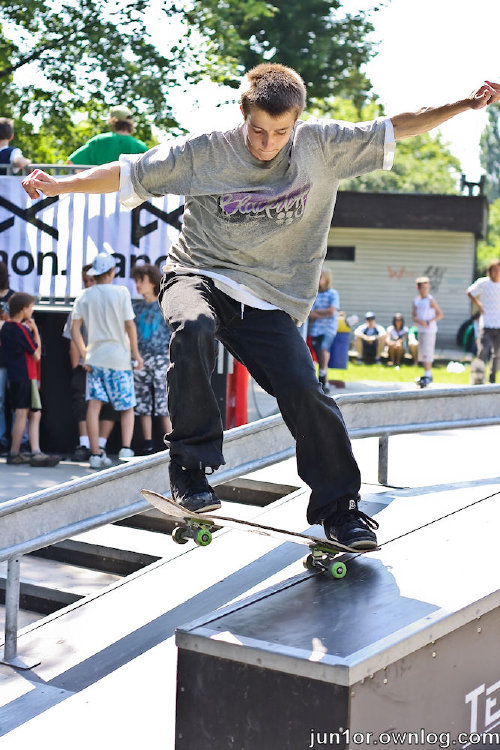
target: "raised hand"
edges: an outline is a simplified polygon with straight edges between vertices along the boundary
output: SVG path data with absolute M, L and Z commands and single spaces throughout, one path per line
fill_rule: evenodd
M 472 109 L 478 109 L 483 108 L 500 100 L 500 84 L 489 81 L 485 81 L 484 84 L 470 95 Z
M 44 195 L 48 197 L 53 197 L 59 195 L 62 191 L 59 181 L 48 174 L 39 169 L 36 169 L 22 180 L 22 185 L 24 189 L 28 194 L 30 198 L 35 199 L 40 198 Z

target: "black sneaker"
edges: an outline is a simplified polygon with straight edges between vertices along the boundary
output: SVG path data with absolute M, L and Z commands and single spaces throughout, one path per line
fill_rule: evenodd
M 323 392 L 327 395 L 330 394 L 331 390 L 328 383 L 326 376 L 319 376 L 319 383 L 321 384 Z
M 216 510 L 221 507 L 221 503 L 214 491 L 207 481 L 204 467 L 193 469 L 186 469 L 171 459 L 169 466 L 170 486 L 172 499 L 178 504 L 190 511 L 199 512 L 206 512 Z
M 86 462 L 89 460 L 91 453 L 90 449 L 82 445 L 78 445 L 73 454 L 72 460 L 76 462 Z
M 377 548 L 377 537 L 372 529 L 378 529 L 379 523 L 361 511 L 360 512 L 357 508 L 350 510 L 340 510 L 333 514 L 323 521 L 323 526 L 327 538 L 333 541 L 337 541 L 346 546 L 361 550 L 368 550 Z M 352 501 L 357 505 L 356 501 Z

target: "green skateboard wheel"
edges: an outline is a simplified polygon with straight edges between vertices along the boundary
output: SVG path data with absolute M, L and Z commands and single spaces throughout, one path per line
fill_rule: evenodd
M 346 575 L 347 569 L 346 565 L 342 562 L 334 562 L 329 566 L 329 571 L 333 578 L 340 579 Z
M 212 536 L 211 532 L 207 529 L 202 528 L 197 531 L 194 538 L 195 542 L 198 546 L 206 546 L 210 544 L 212 540 Z

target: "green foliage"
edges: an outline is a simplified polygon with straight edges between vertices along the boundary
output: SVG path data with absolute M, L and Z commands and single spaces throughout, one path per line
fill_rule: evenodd
M 500 197 L 500 110 L 496 107 L 492 107 L 488 109 L 488 122 L 482 134 L 480 144 L 481 149 L 480 162 L 486 173 L 486 182 L 485 193 L 490 201 L 494 201 Z
M 300 73 L 307 85 L 309 98 L 322 99 L 333 95 L 351 98 L 357 108 L 361 107 L 372 86 L 360 69 L 374 53 L 374 44 L 367 38 L 373 28 L 366 12 L 351 14 L 343 12 L 341 0 L 289 0 L 285 3 L 272 3 L 259 0 L 193 0 L 186 17 L 190 25 L 207 35 L 210 43 L 212 78 L 238 87 L 237 79 L 245 70 L 263 62 L 278 62 L 292 67 Z
M 457 182 L 460 175 L 460 162 L 448 149 L 443 143 L 439 135 L 432 137 L 427 133 L 397 142 L 393 168 L 389 171 L 379 171 L 341 182 L 341 190 L 357 190 L 379 192 L 383 191 L 413 193 L 444 194 L 458 194 Z
M 384 191 L 438 194 L 458 194 L 458 181 L 461 170 L 459 160 L 453 156 L 438 134 L 433 137 L 427 133 L 397 142 L 395 153 L 394 165 L 391 171 L 379 171 L 341 182 L 340 189 L 345 190 L 380 192 Z M 359 111 L 353 101 L 339 98 L 324 100 L 310 111 L 311 115 L 349 121 L 369 121 L 384 114 L 383 109 L 375 99 L 367 103 Z
M 110 103 L 125 103 L 137 112 L 139 137 L 151 142 L 151 121 L 166 129 L 176 128 L 177 123 L 167 96 L 169 89 L 179 83 L 178 69 L 188 58 L 188 39 L 163 54 L 152 43 L 147 32 L 145 12 L 150 0 L 139 0 L 133 3 L 123 0 L 107 3 L 103 0 L 23 0 L 0 0 L 0 84 L 2 88 L 2 115 L 13 117 L 16 122 L 16 142 L 33 161 L 65 160 L 70 152 L 86 137 L 105 130 L 105 113 Z M 89 114 L 88 123 L 75 124 L 73 120 L 75 114 Z
M 497 198 L 494 202 L 490 204 L 489 209 L 488 236 L 486 241 L 480 241 L 477 246 L 476 273 L 481 276 L 486 275 L 486 270 L 489 262 L 494 259 L 500 258 L 500 198 Z

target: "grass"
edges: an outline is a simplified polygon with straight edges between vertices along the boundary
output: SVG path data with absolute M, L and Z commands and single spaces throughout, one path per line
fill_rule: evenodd
M 423 376 L 423 367 L 403 363 L 399 370 L 384 364 L 377 364 L 367 365 L 349 361 L 347 370 L 328 369 L 328 380 L 341 380 L 346 382 L 367 381 L 372 381 L 397 383 L 414 382 L 415 378 Z M 447 363 L 438 362 L 433 365 L 433 382 L 451 385 L 468 385 L 470 381 L 470 364 L 466 363 L 464 372 L 458 373 L 447 372 Z

